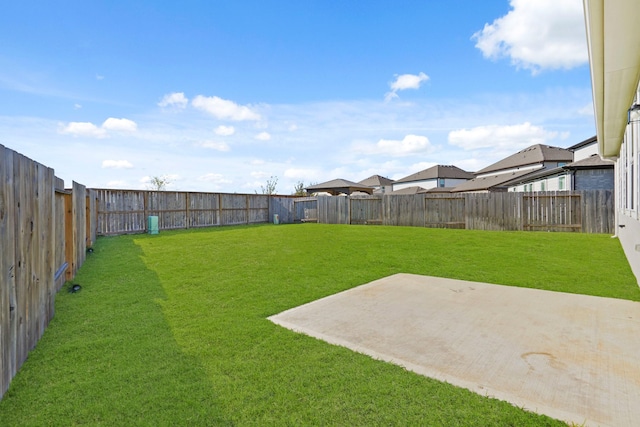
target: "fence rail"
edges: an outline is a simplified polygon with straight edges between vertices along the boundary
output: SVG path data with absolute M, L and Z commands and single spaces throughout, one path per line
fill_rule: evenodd
M 411 226 L 487 230 L 554 231 L 569 231 L 591 233 L 613 233 L 615 220 L 613 192 L 604 190 L 574 192 L 498 193 L 477 193 L 446 195 L 434 194 L 335 197 L 325 196 L 293 200 L 294 221 L 313 221 L 330 224 L 350 224 Z

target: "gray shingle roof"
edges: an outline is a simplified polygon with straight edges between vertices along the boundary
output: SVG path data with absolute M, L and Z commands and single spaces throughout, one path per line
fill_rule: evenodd
M 476 175 L 481 175 L 487 173 L 503 170 L 512 169 L 537 163 L 541 164 L 545 162 L 569 162 L 573 161 L 573 152 L 563 148 L 544 145 L 540 144 L 536 144 L 518 152 L 489 166 L 477 172 Z
M 322 183 L 313 185 L 305 188 L 306 191 L 311 193 L 318 192 L 327 192 L 331 194 L 338 194 L 342 193 L 349 194 L 356 191 L 362 191 L 371 194 L 373 191 L 373 187 L 364 185 L 343 179 L 336 179 Z
M 408 195 L 426 193 L 428 190 L 418 186 L 410 186 L 412 187 L 408 187 L 398 190 L 396 190 L 388 194 L 397 195 Z
M 431 179 L 443 178 L 466 179 L 472 179 L 474 175 L 455 166 L 451 165 L 437 165 L 432 167 L 397 180 L 395 183 L 419 181 Z
M 609 160 L 603 160 L 599 155 L 595 154 L 594 155 L 576 162 L 569 163 L 563 167 L 569 169 L 595 169 L 614 168 L 614 162 Z
M 474 179 L 461 184 L 453 188 L 451 192 L 485 191 L 494 188 L 503 186 L 505 183 L 538 171 L 527 170 L 525 171 L 515 171 L 513 172 L 490 175 L 480 178 L 474 178 Z
M 369 186 L 382 186 L 391 185 L 394 181 L 388 178 L 380 176 L 381 175 L 374 175 L 370 177 L 358 182 L 358 184 Z

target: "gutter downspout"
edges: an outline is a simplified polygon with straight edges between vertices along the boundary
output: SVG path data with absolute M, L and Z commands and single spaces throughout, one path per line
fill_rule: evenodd
M 614 222 L 614 235 L 610 238 L 618 238 L 618 231 L 620 227 L 619 218 L 619 210 L 618 205 L 619 201 L 617 195 L 619 186 L 615 184 L 615 180 L 619 182 L 618 178 L 618 157 L 609 156 L 604 159 L 614 161 Z

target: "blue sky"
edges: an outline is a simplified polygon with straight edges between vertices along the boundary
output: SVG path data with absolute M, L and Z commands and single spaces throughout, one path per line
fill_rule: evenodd
M 534 143 L 567 147 L 595 135 L 582 0 L 392 1 L 349 2 L 328 0 L 308 1 L 58 1 L 26 1 L 4 4 L 0 24 L 0 143 L 48 166 L 69 185 L 72 180 L 97 188 L 147 188 L 149 176 L 167 176 L 172 190 L 257 193 L 270 177 L 277 177 L 279 194 L 290 194 L 299 180 L 307 184 L 340 178 L 358 181 L 376 174 L 398 179 L 436 164 L 453 164 L 472 172 Z

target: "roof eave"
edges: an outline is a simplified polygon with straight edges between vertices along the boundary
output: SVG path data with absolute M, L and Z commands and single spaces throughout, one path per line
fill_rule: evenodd
M 640 77 L 640 34 L 637 30 L 637 18 L 640 14 L 640 1 L 612 0 L 583 0 L 584 6 L 593 95 L 594 109 L 599 150 L 602 157 L 607 158 L 618 157 L 627 123 L 627 112 L 633 101 Z

